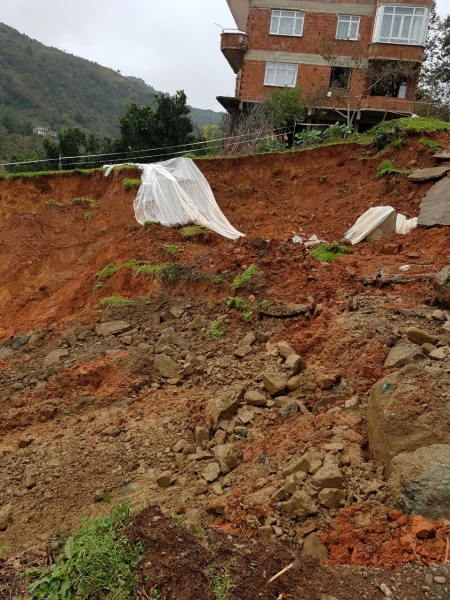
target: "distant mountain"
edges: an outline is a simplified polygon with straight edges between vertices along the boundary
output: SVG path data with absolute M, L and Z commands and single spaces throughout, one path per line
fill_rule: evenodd
M 88 132 L 102 136 L 118 137 L 118 117 L 125 112 L 126 106 L 131 103 L 141 106 L 152 104 L 156 90 L 137 77 L 125 77 L 113 70 L 40 43 L 0 22 L 0 129 L 5 128 L 0 133 L 30 135 L 34 126 L 50 126 L 58 131 L 75 126 L 82 127 Z M 193 109 L 192 118 L 200 127 L 209 122 L 216 123 L 220 122 L 221 114 L 213 111 Z

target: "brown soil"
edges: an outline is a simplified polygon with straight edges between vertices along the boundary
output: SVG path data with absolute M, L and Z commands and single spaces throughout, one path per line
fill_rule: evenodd
M 120 170 L 105 179 L 102 174 L 41 177 L 0 182 L 0 338 L 0 507 L 10 505 L 13 517 L 0 538 L 11 559 L 0 568 L 0 600 L 20 595 L 18 572 L 43 561 L 42 543 L 55 531 L 76 527 L 81 517 L 103 515 L 112 508 L 101 501 L 105 492 L 136 507 L 160 505 L 164 515 L 176 510 L 189 518 L 197 511 L 206 532 L 200 538 L 149 508 L 139 514 L 129 535 L 145 541 L 147 549 L 138 567 L 142 599 L 157 587 L 163 598 L 213 598 L 209 568 L 229 566 L 235 587 L 233 598 L 321 598 L 322 593 L 345 599 L 381 597 L 380 582 L 396 588 L 400 599 L 440 598 L 439 584 L 423 590 L 425 573 L 448 575 L 445 565 L 435 572 L 432 565 L 445 563 L 449 522 L 439 522 L 431 539 L 410 538 L 410 517 L 392 512 L 384 471 L 367 452 L 366 395 L 372 384 L 390 372 L 383 365 L 390 348 L 411 323 L 437 331 L 438 324 L 428 318 L 434 298 L 432 281 L 436 272 L 450 261 L 447 228 L 417 229 L 407 236 L 360 244 L 331 264 L 315 261 L 302 246 L 291 243 L 293 233 L 306 237 L 315 234 L 330 242 L 338 239 L 370 205 L 389 204 L 408 217 L 417 216 L 419 202 L 431 185 L 411 183 L 401 175 L 374 180 L 378 164 L 389 157 L 400 168 L 435 166 L 430 152 L 413 137 L 402 151 L 390 149 L 380 158 L 360 146 L 346 145 L 290 154 L 198 161 L 229 221 L 247 236 L 233 243 L 214 234 L 186 244 L 180 232 L 153 225 L 145 229 L 135 222 L 132 205 L 135 191 L 123 192 L 122 179 L 140 175 Z M 221 491 L 197 490 L 206 462 L 196 457 L 195 426 L 208 426 L 207 401 L 235 388 L 257 389 L 261 370 L 279 367 L 283 359 L 272 354 L 279 340 L 287 340 L 308 364 L 299 389 L 290 395 L 303 409 L 286 419 L 277 408 L 257 409 L 249 421 L 236 428 L 212 430 L 204 451 L 232 441 L 238 451 L 238 466 L 219 480 Z M 289 520 L 270 497 L 261 506 L 247 507 L 245 500 L 251 493 L 283 486 L 282 470 L 293 455 L 310 450 L 324 453 L 328 442 L 344 444 L 342 464 L 348 506 L 341 509 L 320 509 L 316 516 Z M 191 352 L 197 360 L 192 376 L 169 382 L 153 370 L 153 356 L 142 345 L 153 349 L 168 326 L 188 341 L 188 350 L 175 349 L 174 358 L 182 364 Z M 181 279 L 171 286 L 121 268 L 95 292 L 96 274 L 108 264 L 124 265 L 130 259 L 150 264 L 171 262 L 164 248 L 168 243 L 180 248 Z M 310 532 L 316 531 L 330 554 L 325 568 L 310 557 L 302 557 L 301 566 L 268 587 L 267 579 L 290 562 Z M 233 276 L 253 262 L 259 275 L 236 292 L 253 305 L 253 323 L 245 323 L 238 311 L 223 312 Z M 314 314 L 283 319 L 260 315 L 255 305 L 262 301 L 313 304 Z M 123 319 L 132 327 L 132 345 L 114 336 L 103 338 L 94 333 L 96 324 Z M 232 353 L 249 330 L 263 334 L 250 355 L 240 359 Z M 200 314 L 210 323 L 218 321 L 226 334 L 218 342 L 210 338 L 206 327 L 193 330 L 190 325 Z M 112 295 L 134 300 L 122 308 L 106 309 L 101 300 Z M 337 383 L 329 390 L 318 389 L 315 378 L 323 372 L 334 374 Z M 163 489 L 154 482 L 157 475 L 166 470 L 176 475 L 176 482 Z M 256 536 L 267 520 L 282 531 L 268 539 Z M 46 366 L 45 359 L 55 348 L 66 352 L 59 363 Z M 92 209 L 72 202 L 79 197 L 94 199 L 98 207 Z M 344 401 L 357 395 L 361 404 L 352 410 L 343 410 Z M 450 134 L 428 136 L 449 147 Z M 36 336 L 15 349 L 14 344 L 30 331 Z M 179 441 L 187 442 L 180 453 L 172 449 Z M 398 268 L 405 263 L 412 268 L 404 275 Z M 44 205 L 49 198 L 62 205 Z M 181 318 L 170 311 L 181 308 Z

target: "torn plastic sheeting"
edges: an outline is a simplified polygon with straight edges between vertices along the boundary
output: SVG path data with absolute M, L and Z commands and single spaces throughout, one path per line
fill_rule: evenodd
M 142 182 L 134 202 L 135 219 L 142 225 L 148 221 L 158 222 L 167 227 L 174 227 L 193 223 L 200 226 L 205 227 L 229 239 L 235 239 L 244 235 L 233 227 L 219 208 L 213 194 L 209 183 L 191 159 L 183 158 L 175 158 L 159 163 L 134 165 L 142 170 Z M 114 167 L 108 166 L 104 176 L 108 176 Z
M 353 227 L 344 234 L 344 238 L 350 241 L 354 245 L 366 238 L 375 230 L 383 224 L 383 222 L 395 212 L 395 208 L 388 206 L 380 206 L 368 209 L 364 214 L 359 217 Z M 395 233 L 404 234 L 408 233 L 417 226 L 417 218 L 407 219 L 404 215 L 396 214 Z

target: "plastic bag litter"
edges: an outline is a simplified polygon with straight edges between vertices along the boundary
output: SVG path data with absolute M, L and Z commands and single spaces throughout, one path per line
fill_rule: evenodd
M 292 242 L 296 244 L 302 244 L 303 242 L 302 238 L 296 235 L 292 238 Z
M 344 235 L 345 239 L 349 240 L 354 245 L 358 243 L 367 237 L 389 217 L 396 210 L 390 206 L 379 206 L 368 209 L 364 214 L 360 216 L 352 227 Z M 404 215 L 397 214 L 396 219 L 396 225 L 395 232 L 399 234 L 407 234 L 417 226 L 417 217 L 408 220 Z
M 164 162 L 149 164 L 135 164 L 142 172 L 142 182 L 134 202 L 135 219 L 142 225 L 148 221 L 158 222 L 167 227 L 187 225 L 192 223 L 209 229 L 229 239 L 235 239 L 244 235 L 235 229 L 229 222 L 218 206 L 208 182 L 201 172 L 190 158 L 175 158 Z M 109 175 L 114 167 L 106 165 L 105 177 Z
M 414 217 L 408 220 L 404 215 L 397 214 L 396 227 L 396 233 L 406 235 L 412 230 L 417 227 L 418 222 L 418 218 Z
M 402 271 L 408 271 L 410 269 L 410 265 L 403 265 L 399 267 L 399 270 Z

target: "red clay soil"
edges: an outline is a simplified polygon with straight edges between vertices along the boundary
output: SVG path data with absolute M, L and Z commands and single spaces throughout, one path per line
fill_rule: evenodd
M 418 215 L 418 204 L 431 184 L 408 182 L 405 176 L 392 176 L 375 181 L 374 177 L 380 161 L 390 157 L 400 169 L 417 162 L 421 166 L 432 166 L 431 151 L 412 138 L 402 151 L 390 150 L 377 160 L 366 148 L 355 145 L 331 146 L 304 152 L 251 156 L 238 159 L 202 160 L 197 163 L 210 182 L 220 206 L 234 226 L 246 234 L 245 238 L 232 242 L 213 234 L 208 244 L 183 244 L 180 232 L 155 225 L 145 230 L 135 221 L 132 205 L 135 191 L 122 191 L 123 177 L 139 176 L 132 171 L 118 171 L 106 179 L 100 172 L 89 176 L 54 176 L 0 181 L 0 247 L 2 251 L 0 306 L 2 317 L 0 336 L 7 337 L 14 333 L 82 317 L 91 319 L 103 297 L 114 295 L 129 297 L 148 294 L 158 289 L 158 284 L 146 278 L 136 278 L 127 270 L 122 270 L 107 281 L 101 291 L 93 294 L 96 273 L 108 263 L 122 264 L 131 259 L 160 263 L 164 244 L 174 244 L 183 249 L 181 262 L 207 273 L 237 270 L 253 262 L 261 269 L 271 286 L 264 289 L 264 298 L 302 301 L 312 294 L 323 299 L 359 289 L 358 279 L 375 276 L 378 268 L 391 269 L 394 274 L 404 262 L 412 265 L 411 273 L 420 274 L 437 269 L 448 260 L 448 237 L 445 229 L 417 230 L 406 237 L 395 236 L 389 241 L 398 244 L 399 253 L 392 255 L 382 254 L 385 242 L 357 245 L 354 253 L 333 264 L 317 263 L 306 254 L 303 248 L 287 242 L 294 233 L 304 236 L 315 234 L 329 241 L 339 240 L 360 214 L 373 205 L 390 204 L 408 217 Z M 205 282 L 185 285 L 179 292 L 196 291 L 215 299 L 224 295 L 221 289 Z M 99 208 L 91 209 L 72 203 L 79 196 L 95 200 Z M 450 140 L 449 134 L 439 134 L 436 138 L 444 144 Z M 62 205 L 44 205 L 49 198 Z

